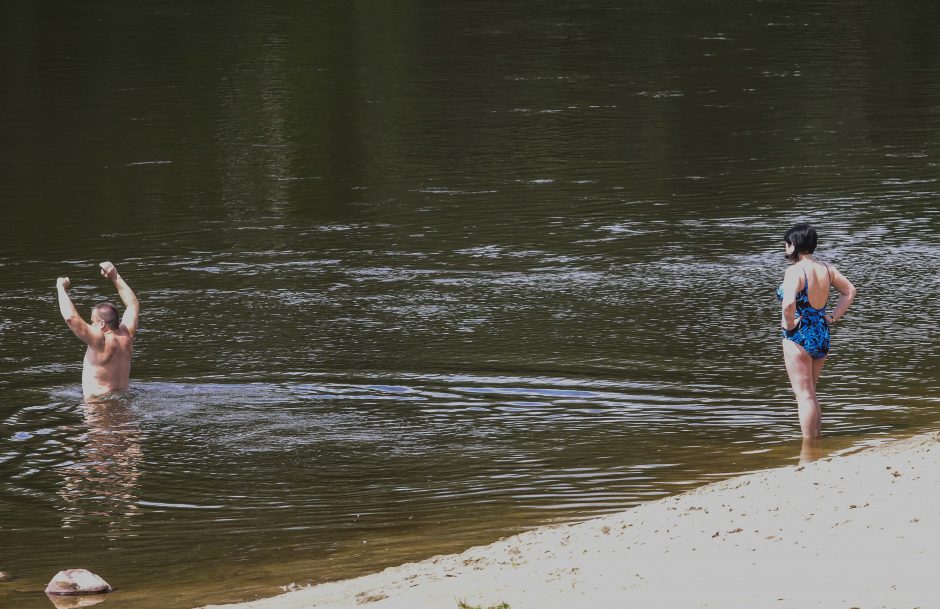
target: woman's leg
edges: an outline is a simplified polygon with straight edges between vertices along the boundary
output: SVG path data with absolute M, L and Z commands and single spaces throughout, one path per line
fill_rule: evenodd
M 814 397 L 816 406 L 816 410 L 820 419 L 819 426 L 818 428 L 821 430 L 821 409 L 818 398 L 818 392 L 817 390 L 819 378 L 826 360 L 825 356 L 824 358 L 812 360 L 813 370 L 813 377 Z
M 816 400 L 814 368 L 813 359 L 798 345 L 792 341 L 783 339 L 783 348 L 785 363 L 788 374 L 798 405 L 799 418 L 803 437 L 812 439 L 820 437 L 821 417 L 819 406 Z
M 818 384 L 818 380 L 820 376 L 822 370 L 826 361 L 825 357 L 820 359 L 816 359 L 812 360 L 813 368 L 814 386 Z
M 801 451 L 799 459 L 799 464 L 806 464 L 820 459 L 824 454 L 822 446 L 822 440 L 818 439 L 803 438 L 802 443 Z

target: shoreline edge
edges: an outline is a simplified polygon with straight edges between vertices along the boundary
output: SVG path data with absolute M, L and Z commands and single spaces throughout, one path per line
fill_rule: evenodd
M 940 484 L 940 433 L 933 431 L 840 456 L 831 456 L 803 465 L 790 465 L 734 477 L 618 512 L 578 522 L 540 527 L 456 554 L 437 556 L 351 579 L 321 584 L 269 598 L 235 604 L 206 606 L 202 609 L 456 609 L 460 603 L 485 609 L 503 604 L 511 609 L 597 609 L 609 606 L 757 608 L 940 606 L 940 586 L 935 586 L 932 565 L 940 564 Z

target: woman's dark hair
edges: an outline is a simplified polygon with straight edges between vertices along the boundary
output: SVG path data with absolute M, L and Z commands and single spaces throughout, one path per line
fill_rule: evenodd
M 818 236 L 814 227 L 807 223 L 800 223 L 795 225 L 785 233 L 784 238 L 785 243 L 794 245 L 794 252 L 790 255 L 786 255 L 786 258 L 792 262 L 798 262 L 801 254 L 812 254 L 816 249 L 818 240 Z

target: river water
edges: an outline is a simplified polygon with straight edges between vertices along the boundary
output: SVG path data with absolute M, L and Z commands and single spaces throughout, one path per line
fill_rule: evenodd
M 58 569 L 85 566 L 118 588 L 103 607 L 180 609 L 279 593 L 279 586 L 323 582 L 463 548 L 543 524 L 577 520 L 655 499 L 742 472 L 796 463 L 801 453 L 797 415 L 782 364 L 774 290 L 783 274 L 782 233 L 799 219 L 819 225 L 821 257 L 837 265 L 859 288 L 858 300 L 836 333 L 821 386 L 825 455 L 849 451 L 937 426 L 940 150 L 940 7 L 932 2 L 692 2 L 280 2 L 5 3 L 0 10 L 0 137 L 0 569 L 13 577 L 0 585 L 0 606 L 48 608 L 41 589 Z M 102 407 L 81 404 L 81 345 L 62 323 L 55 304 L 55 278 L 68 274 L 79 310 L 116 296 L 95 267 L 111 259 L 140 297 L 142 310 L 130 395 Z

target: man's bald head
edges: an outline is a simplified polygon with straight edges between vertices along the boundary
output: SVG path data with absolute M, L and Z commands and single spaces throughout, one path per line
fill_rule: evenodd
M 115 306 L 108 302 L 107 302 L 96 305 L 92 310 L 93 322 L 100 319 L 110 330 L 117 330 L 120 325 L 120 318 L 117 310 Z

